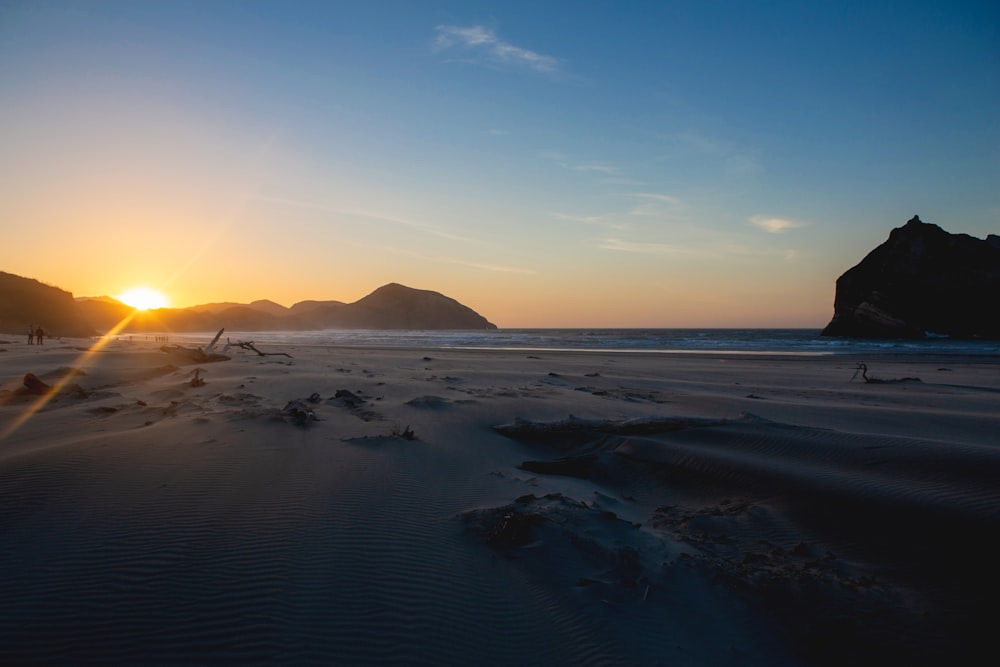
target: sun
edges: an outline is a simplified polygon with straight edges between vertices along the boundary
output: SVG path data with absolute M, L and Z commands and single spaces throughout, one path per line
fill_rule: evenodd
M 146 287 L 132 287 L 115 298 L 121 302 L 138 310 L 145 310 L 161 308 L 165 307 L 169 305 L 169 299 L 162 293 L 156 290 Z

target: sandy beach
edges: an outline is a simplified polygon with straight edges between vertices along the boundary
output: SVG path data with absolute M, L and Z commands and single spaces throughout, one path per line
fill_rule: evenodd
M 509 665 L 752 665 L 965 664 L 994 641 L 982 605 L 1000 591 L 993 544 L 1000 522 L 1000 358 L 806 356 L 473 350 L 260 345 L 268 357 L 234 347 L 227 360 L 205 363 L 153 341 L 48 340 L 43 347 L 6 337 L 0 351 L 0 663 L 14 665 L 348 664 Z M 879 383 L 864 383 L 855 371 L 862 360 Z M 29 372 L 42 383 L 35 394 L 24 383 Z

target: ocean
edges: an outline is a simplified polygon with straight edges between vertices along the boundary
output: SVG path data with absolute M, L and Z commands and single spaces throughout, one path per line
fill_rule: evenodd
M 483 331 L 425 330 L 339 330 L 251 332 L 229 331 L 223 334 L 221 342 L 253 341 L 257 343 L 335 346 L 414 347 L 433 349 L 511 349 L 529 351 L 549 351 L 566 350 L 623 352 L 771 354 L 805 355 L 916 354 L 975 356 L 1000 356 L 1000 341 L 966 340 L 932 337 L 916 340 L 873 340 L 821 337 L 819 329 L 734 329 L 503 329 Z M 194 334 L 165 334 L 171 342 L 205 344 L 216 332 Z M 154 334 L 134 334 L 135 339 L 153 337 Z

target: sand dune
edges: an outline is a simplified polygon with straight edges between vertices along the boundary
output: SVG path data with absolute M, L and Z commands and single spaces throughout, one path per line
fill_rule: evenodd
M 229 350 L 230 360 L 195 365 L 150 343 L 113 342 L 95 352 L 84 341 L 53 342 L 43 348 L 2 342 L 0 391 L 0 654 L 8 664 L 435 664 L 712 665 L 959 664 L 990 643 L 975 603 L 998 589 L 990 542 L 1000 524 L 1000 376 L 996 359 L 888 358 L 865 361 L 884 378 L 920 377 L 920 382 L 865 384 L 851 381 L 858 359 L 303 347 L 281 347 L 291 358 Z M 27 372 L 62 390 L 40 398 L 22 386 Z

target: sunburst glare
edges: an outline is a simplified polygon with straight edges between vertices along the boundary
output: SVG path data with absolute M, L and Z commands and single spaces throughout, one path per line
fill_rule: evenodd
M 129 289 L 114 298 L 138 310 L 145 310 L 161 308 L 169 306 L 169 297 L 158 291 L 144 286 L 140 286 Z

